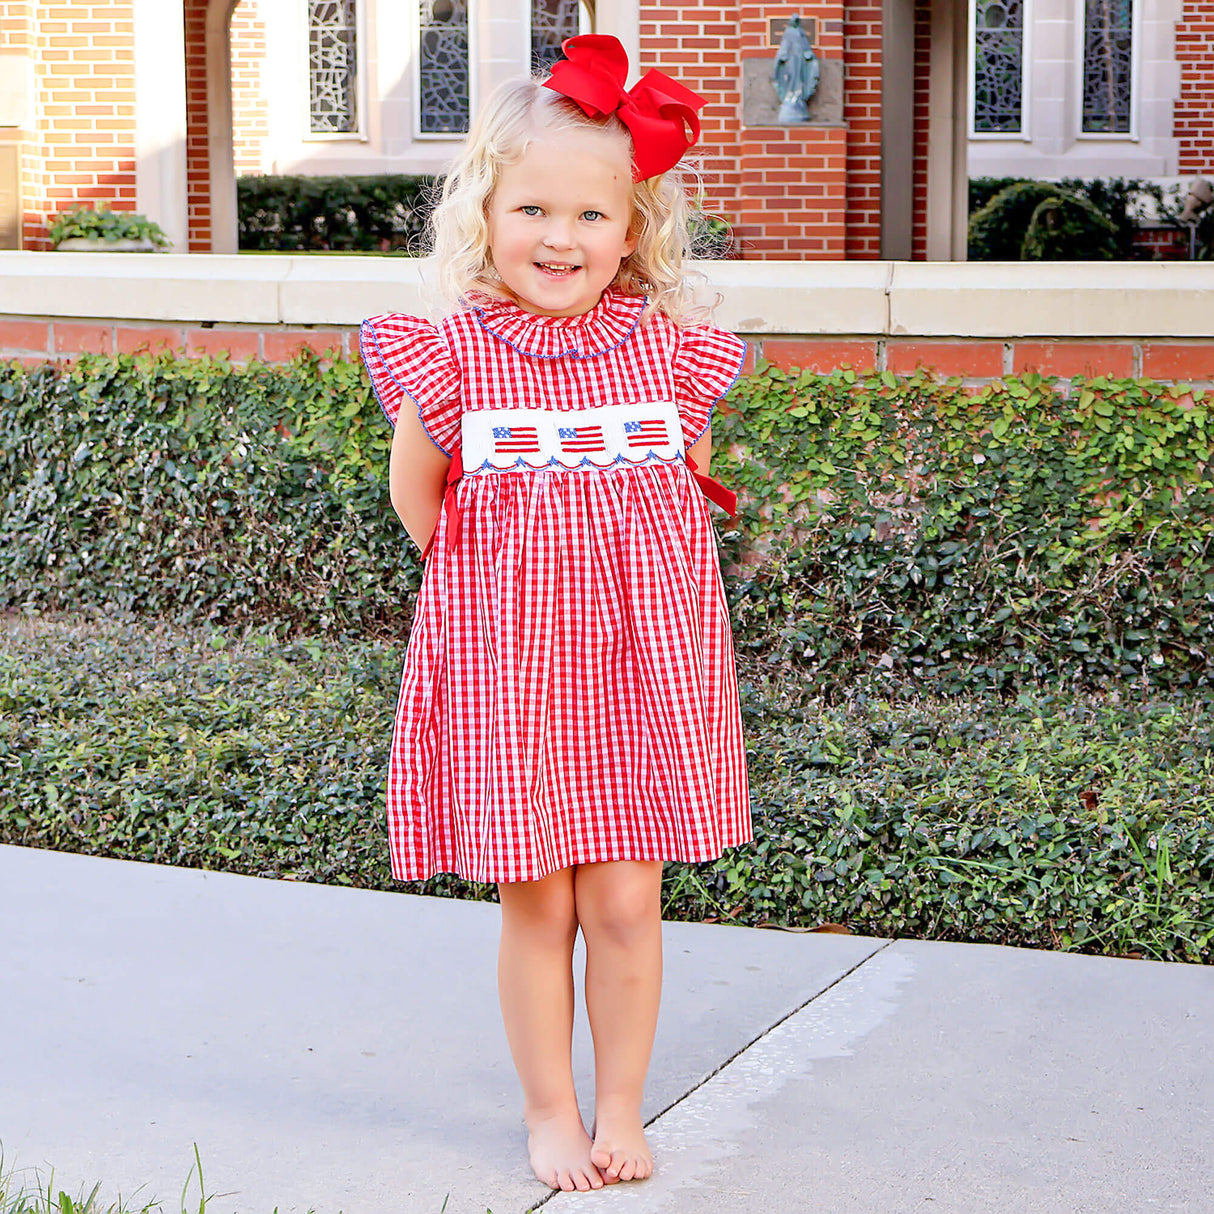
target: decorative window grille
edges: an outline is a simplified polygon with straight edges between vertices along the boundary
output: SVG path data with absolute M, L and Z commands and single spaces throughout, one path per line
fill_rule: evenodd
M 313 134 L 357 133 L 358 129 L 357 82 L 357 0 L 308 0 L 310 113 L 310 129 Z
M 1084 133 L 1130 133 L 1132 126 L 1133 0 L 1084 0 L 1084 41 L 1082 129 Z
M 469 74 L 469 0 L 420 0 L 419 23 L 420 30 L 419 57 L 419 128 L 422 134 L 460 134 L 468 132 L 470 109 Z
M 537 73 L 545 71 L 561 57 L 561 45 L 564 39 L 589 31 L 592 25 L 591 6 L 580 0 L 531 0 L 531 70 Z
M 974 66 L 973 113 L 973 129 L 975 133 L 1019 134 L 1023 129 L 1023 107 L 1025 0 L 974 0 L 972 17 Z

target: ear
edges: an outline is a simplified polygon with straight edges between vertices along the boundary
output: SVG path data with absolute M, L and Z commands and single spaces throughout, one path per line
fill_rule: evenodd
M 623 257 L 630 256 L 635 250 L 639 243 L 640 232 L 630 228 L 624 242 L 624 250 Z

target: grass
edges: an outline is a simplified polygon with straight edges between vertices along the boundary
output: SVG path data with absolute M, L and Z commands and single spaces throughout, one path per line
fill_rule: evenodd
M 822 696 L 803 674 L 744 661 L 739 668 L 757 841 L 706 866 L 668 865 L 664 909 L 669 917 L 805 928 L 831 921 L 865 934 L 968 940 L 1209 962 L 1214 925 L 1214 706 L 1201 696 L 1119 685 L 1096 691 L 1031 686 L 1014 696 L 945 694 L 872 676 Z M 282 878 L 391 889 L 382 818 L 384 769 L 403 645 L 306 637 L 283 643 L 269 630 L 191 629 L 107 619 L 9 617 L 0 636 L 0 830 L 3 842 Z M 492 893 L 446 876 L 412 890 L 484 898 Z
M 100 1202 L 101 1183 L 97 1182 L 86 1195 L 82 1187 L 76 1198 L 55 1186 L 53 1168 L 44 1183 L 37 1170 L 6 1168 L 3 1153 L 0 1149 L 0 1214 L 165 1214 L 164 1204 L 159 1201 L 124 1200 L 120 1195 L 116 1202 L 105 1205 Z M 183 1186 L 179 1207 L 180 1214 L 206 1214 L 208 1204 L 214 1197 L 206 1194 L 200 1155 L 196 1143 L 194 1149 L 195 1160 Z M 197 1205 L 189 1197 L 191 1183 L 196 1181 L 198 1191 Z M 32 1182 L 21 1179 L 22 1175 L 32 1172 Z
M 99 1181 L 86 1195 L 82 1188 L 76 1198 L 55 1186 L 53 1168 L 44 1183 L 36 1169 L 18 1169 L 6 1166 L 3 1151 L 0 1146 L 0 1214 L 169 1214 L 161 1201 L 119 1200 L 105 1206 L 97 1199 L 102 1187 Z M 206 1196 L 200 1153 L 194 1144 L 195 1163 L 191 1168 L 183 1188 L 179 1206 L 180 1214 L 206 1214 L 209 1203 L 215 1199 L 215 1195 Z M 189 1197 L 191 1183 L 196 1179 L 198 1191 L 197 1205 Z M 448 1196 L 437 1214 L 447 1214 Z M 24 1180 L 21 1176 L 32 1172 L 32 1180 Z M 279 1214 L 276 1206 L 272 1214 Z M 316 1214 L 311 1208 L 307 1214 Z

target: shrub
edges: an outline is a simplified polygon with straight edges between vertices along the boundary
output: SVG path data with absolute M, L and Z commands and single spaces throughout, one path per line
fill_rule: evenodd
M 1043 200 L 1033 211 L 1021 248 L 1021 260 L 1082 260 L 1115 259 L 1119 253 L 1114 225 L 1084 199 L 1061 194 Z
M 1005 209 L 999 218 L 987 218 L 976 235 L 971 231 L 970 260 L 1018 260 L 1033 209 L 1049 197 L 1079 198 L 1086 201 L 1114 227 L 1116 258 L 1129 260 L 1148 255 L 1135 248 L 1135 237 L 1139 227 L 1139 217 L 1144 211 L 1172 223 L 1178 211 L 1178 200 L 1165 198 L 1165 189 L 1156 181 L 1116 178 L 1064 178 L 1056 182 L 1036 181 L 1013 178 L 972 178 L 969 182 L 969 213 L 971 220 L 997 196 L 1012 186 L 1033 186 L 1027 195 L 1037 202 Z M 1067 248 L 1073 248 L 1083 239 L 1077 232 Z M 1073 255 L 1078 259 L 1090 259 L 1080 253 Z M 1100 232 L 1097 224 L 1096 239 L 1100 244 Z
M 1049 249 L 1049 259 L 1096 260 L 1117 257 L 1116 229 L 1089 202 L 1053 183 L 1022 181 L 1003 188 L 970 218 L 968 239 L 970 259 L 980 261 L 1011 261 L 1040 258 L 1041 250 Z M 1030 244 L 1027 237 L 1041 206 L 1049 205 L 1038 217 L 1038 231 Z M 1044 218 L 1048 211 L 1059 220 L 1053 224 Z
M 814 694 L 804 677 L 743 658 L 739 691 L 747 738 L 756 840 L 707 865 L 667 865 L 663 908 L 668 917 L 808 927 L 831 921 L 868 934 L 970 940 L 1210 962 L 1214 921 L 1214 704 L 1203 695 L 1026 693 L 949 698 L 861 679 L 831 703 Z M 284 644 L 265 632 L 77 620 L 36 620 L 0 626 L 0 842 L 269 876 L 391 889 L 383 816 L 384 770 L 399 677 L 399 643 L 307 638 Z M 492 889 L 447 878 L 408 887 L 413 892 L 492 897 Z
M 1214 680 L 1214 476 L 1211 471 L 1211 412 L 1203 394 L 1141 380 L 1075 380 L 1069 395 L 1035 374 L 974 390 L 917 376 L 795 373 L 766 366 L 740 383 L 714 423 L 714 472 L 740 492 L 737 524 L 719 528 L 738 649 L 805 668 L 822 688 L 843 685 L 861 668 L 954 680 L 954 685 L 1008 687 L 1027 680 L 1062 677 L 1089 683 L 1140 678 L 1159 685 L 1207 685 Z M 84 356 L 73 366 L 5 367 L 0 382 L 0 606 L 61 610 L 95 603 L 172 618 L 279 622 L 286 630 L 401 635 L 421 573 L 416 554 L 389 508 L 386 481 L 389 432 L 359 366 L 305 355 L 292 365 L 234 367 L 221 360 Z
M 398 175 L 326 177 L 322 176 L 266 176 L 241 177 L 237 179 L 239 246 L 242 250 L 308 251 L 322 250 L 421 253 L 425 226 L 435 197 L 436 179 L 428 176 Z
M 389 506 L 385 475 L 390 433 L 359 366 L 346 360 L 327 365 L 307 353 L 294 364 L 233 366 L 222 359 L 84 357 L 72 368 L 47 365 L 28 373 L 6 366 L 0 384 L 0 607 L 23 604 L 70 609 L 99 604 L 176 619 L 245 620 L 275 618 L 297 628 L 396 630 L 406 623 L 411 593 L 420 583 L 420 564 Z
M 814 668 L 821 686 L 834 686 L 859 669 L 911 670 L 969 686 L 1065 676 L 1096 684 L 1109 678 L 1209 684 L 1214 678 L 1214 478 L 1211 467 L 1211 413 L 1205 399 L 1180 387 L 1102 378 L 1074 382 L 1070 396 L 1036 374 L 970 391 L 926 376 L 794 373 L 767 366 L 739 384 L 714 426 L 715 473 L 740 491 L 739 520 L 722 538 L 738 647 Z

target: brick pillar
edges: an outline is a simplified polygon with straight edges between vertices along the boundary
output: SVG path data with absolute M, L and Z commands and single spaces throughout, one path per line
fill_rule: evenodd
M 914 34 L 913 209 L 912 232 L 912 260 L 926 260 L 927 253 L 928 142 L 930 120 L 931 0 L 919 0 L 915 7 Z
M 1179 169 L 1182 174 L 1214 176 L 1214 9 L 1209 0 L 1185 0 L 1181 19 L 1176 24 L 1176 54 L 1181 70 L 1181 92 L 1174 111 L 1174 133 L 1180 145 Z
M 844 57 L 846 70 L 845 117 L 847 127 L 846 254 L 849 259 L 878 259 L 881 254 L 882 43 L 882 0 L 855 0 L 844 5 L 845 28 Z
M 47 226 L 57 213 L 82 203 L 108 202 L 115 210 L 135 211 L 134 92 L 134 42 L 131 0 L 98 0 L 92 3 L 0 3 L 0 48 L 29 50 L 34 60 L 33 113 L 25 135 L 22 162 L 23 248 L 49 249 Z
M 189 232 L 188 252 L 211 252 L 211 228 L 210 163 L 207 90 L 207 49 L 206 28 L 207 0 L 185 0 L 186 110 L 187 203 Z

